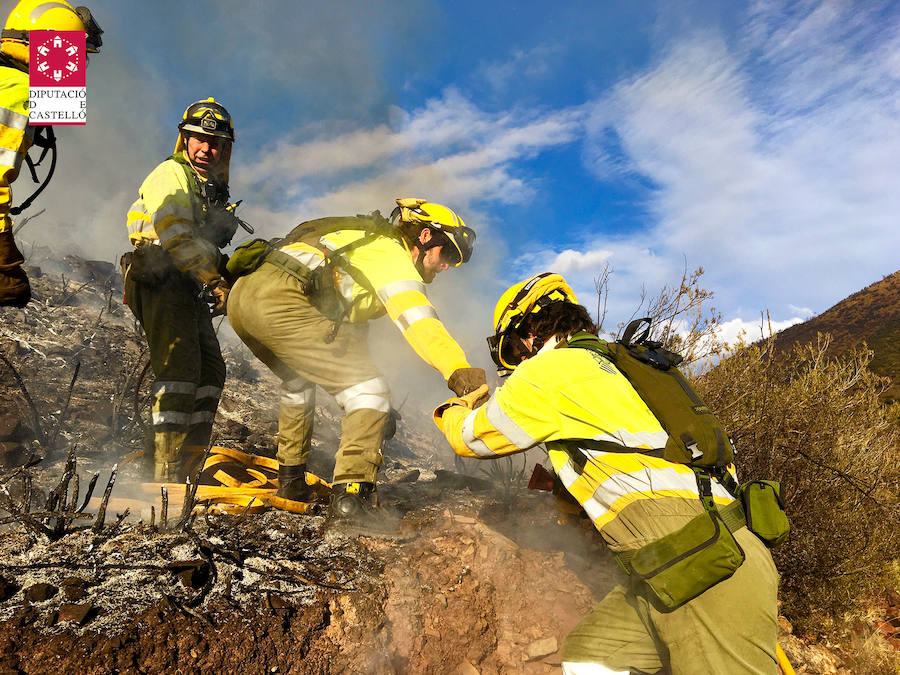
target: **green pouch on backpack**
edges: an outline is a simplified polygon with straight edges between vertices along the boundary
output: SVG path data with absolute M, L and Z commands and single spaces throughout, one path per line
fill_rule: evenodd
M 718 583 L 728 578 L 738 569 L 745 559 L 744 552 L 717 512 L 711 511 L 697 516 L 680 529 L 637 550 L 625 564 L 626 568 L 650 590 L 650 599 L 661 611 L 673 610 L 701 594 Z
M 237 247 L 230 257 L 226 266 L 228 274 L 234 279 L 252 272 L 261 266 L 267 256 L 273 249 L 272 245 L 267 239 L 256 238 L 242 244 Z
M 739 486 L 738 490 L 745 514 L 748 529 L 758 536 L 768 547 L 775 547 L 782 543 L 789 535 L 790 524 L 786 514 L 780 492 L 780 485 L 777 481 L 763 480 L 754 480 Z

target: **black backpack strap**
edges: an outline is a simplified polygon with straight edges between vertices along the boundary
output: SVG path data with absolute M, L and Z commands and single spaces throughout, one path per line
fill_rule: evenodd
M 47 186 L 52 178 L 56 168 L 57 155 L 55 134 L 51 126 L 45 126 L 37 132 L 33 140 L 33 145 L 43 149 L 36 163 L 26 153 L 25 160 L 32 178 L 35 183 L 40 183 L 39 187 L 21 204 L 10 209 L 10 215 L 17 216 L 29 207 Z M 51 163 L 45 179 L 41 183 L 37 175 L 36 168 L 41 163 L 48 153 L 51 153 Z
M 651 327 L 651 317 L 643 317 L 645 318 L 635 319 L 629 323 L 624 332 L 620 341 L 623 345 L 640 344 L 648 339 Z M 641 334 L 635 339 L 633 339 L 638 330 L 642 324 L 646 324 L 646 326 Z

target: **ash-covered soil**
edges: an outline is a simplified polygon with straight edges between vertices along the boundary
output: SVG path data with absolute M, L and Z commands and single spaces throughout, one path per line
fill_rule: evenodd
M 325 518 L 271 510 L 255 515 L 197 514 L 182 520 L 179 503 L 171 504 L 163 526 L 158 501 L 151 517 L 140 485 L 145 467 L 134 455 L 143 448 L 150 380 L 144 339 L 121 298 L 121 281 L 113 265 L 69 256 L 60 260 L 39 249 L 29 255 L 35 300 L 23 310 L 0 309 L 0 480 L 9 494 L 0 496 L 0 672 L 37 673 L 55 672 L 528 673 L 558 672 L 561 638 L 620 577 L 617 568 L 586 520 L 559 526 L 552 496 L 524 489 L 533 465 L 544 458 L 538 451 L 511 462 L 456 461 L 430 423 L 425 401 L 406 405 L 396 438 L 386 444 L 380 492 L 383 503 L 398 518 L 395 537 L 379 538 L 329 528 Z M 225 340 L 228 379 L 214 429 L 215 444 L 273 457 L 279 383 L 242 345 Z M 78 518 L 40 517 L 74 449 L 81 500 L 92 474 L 99 474 L 93 501 Z M 330 477 L 340 427 L 337 407 L 322 394 L 310 470 Z M 833 652 L 790 635 L 786 620 L 782 642 L 800 672 L 851 672 Z M 120 469 L 103 527 L 96 528 L 96 503 L 115 463 Z M 26 501 L 33 515 L 30 527 L 20 514 Z

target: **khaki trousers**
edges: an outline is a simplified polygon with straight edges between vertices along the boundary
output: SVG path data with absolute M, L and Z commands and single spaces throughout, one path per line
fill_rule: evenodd
M 333 342 L 325 342 L 334 325 L 309 303 L 296 277 L 266 262 L 256 271 L 237 280 L 229 296 L 228 315 L 234 330 L 256 356 L 283 381 L 279 413 L 278 460 L 281 465 L 294 466 L 306 463 L 310 450 L 315 408 L 315 385 L 319 386 L 334 397 L 344 410 L 341 439 L 337 452 L 333 481 L 337 483 L 374 482 L 381 462 L 381 445 L 390 406 L 390 392 L 386 381 L 371 360 L 365 324 L 342 323 Z
M 563 662 L 597 663 L 613 671 L 637 673 L 654 673 L 666 666 L 673 675 L 700 674 L 772 674 L 776 673 L 777 601 L 778 575 L 769 552 L 762 542 L 745 527 L 734 533 L 747 559 L 733 576 L 711 588 L 698 597 L 671 612 L 659 612 L 642 595 L 640 590 L 617 585 L 564 639 L 561 654 Z

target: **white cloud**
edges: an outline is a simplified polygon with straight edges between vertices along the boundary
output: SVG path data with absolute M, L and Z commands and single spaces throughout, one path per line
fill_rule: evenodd
M 608 250 L 598 250 L 583 252 L 579 252 L 571 249 L 567 249 L 557 254 L 549 264 L 548 268 L 563 275 L 573 271 L 578 271 L 585 270 L 596 271 L 603 267 L 602 266 L 612 255 L 612 251 Z
M 900 175 L 896 170 L 896 157 L 900 155 L 900 112 L 896 103 L 898 81 L 895 62 L 885 57 L 900 47 L 896 19 L 880 22 L 857 4 L 834 2 L 783 11 L 780 3 L 758 3 L 751 17 L 751 32 L 737 49 L 714 32 L 696 33 L 676 39 L 653 68 L 619 84 L 597 102 L 588 121 L 587 162 L 602 179 L 634 171 L 655 185 L 645 205 L 653 216 L 652 233 L 658 257 L 673 261 L 683 256 L 707 269 L 706 282 L 731 312 L 745 306 L 771 309 L 783 316 L 791 302 L 821 309 L 895 269 L 900 232 L 894 221 L 900 205 Z

